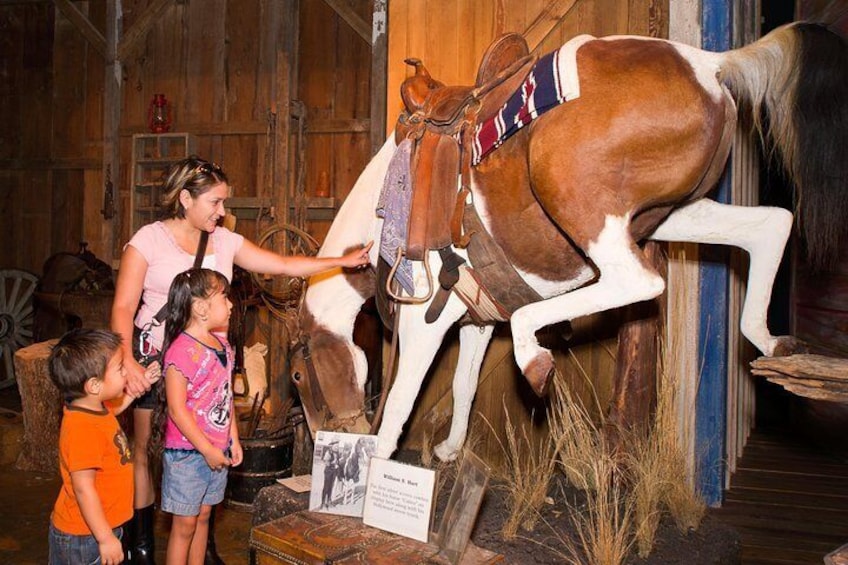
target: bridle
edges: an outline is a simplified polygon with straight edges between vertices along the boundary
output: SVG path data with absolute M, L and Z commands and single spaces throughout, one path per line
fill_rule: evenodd
M 299 350 L 302 354 L 306 368 L 309 389 L 312 402 L 315 407 L 324 414 L 324 421 L 333 420 L 334 416 L 327 403 L 320 384 L 311 355 L 309 344 L 309 335 L 301 332 L 298 338 L 293 344 L 290 349 L 291 355 L 296 354 Z

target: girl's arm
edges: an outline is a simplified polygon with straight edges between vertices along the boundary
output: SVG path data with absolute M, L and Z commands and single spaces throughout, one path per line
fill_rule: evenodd
M 98 543 L 102 563 L 109 565 L 120 563 L 124 557 L 120 540 L 115 536 L 105 516 L 99 496 L 95 488 L 95 469 L 85 469 L 69 473 L 71 482 L 83 519 Z
M 148 268 L 147 262 L 138 250 L 128 244 L 122 256 L 116 284 L 116 288 L 111 313 L 111 329 L 121 335 L 124 354 L 124 363 L 127 373 L 127 381 L 126 390 L 132 398 L 140 396 L 150 389 L 152 383 L 145 375 L 145 369 L 133 358 L 133 319 L 141 297 L 144 279 Z
M 286 275 L 296 277 L 307 277 L 336 267 L 355 268 L 367 266 L 370 262 L 369 254 L 373 241 L 340 257 L 315 257 L 298 255 L 284 256 L 262 248 L 245 239 L 241 247 L 234 257 L 235 264 L 249 271 L 266 274 L 277 275 Z
M 232 443 L 230 448 L 231 452 L 231 466 L 237 466 L 241 464 L 243 459 L 243 449 L 240 442 L 237 420 L 234 403 L 231 406 L 231 412 L 232 416 L 231 421 L 231 432 L 230 434 Z
M 202 454 L 211 468 L 217 470 L 229 465 L 230 461 L 221 449 L 217 448 L 211 443 L 197 424 L 193 413 L 189 411 L 186 405 L 187 389 L 187 379 L 173 366 L 169 366 L 166 371 L 165 380 L 168 414 L 177 427 L 198 452 Z

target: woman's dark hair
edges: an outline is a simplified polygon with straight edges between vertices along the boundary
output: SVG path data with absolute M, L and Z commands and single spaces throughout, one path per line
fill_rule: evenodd
M 185 218 L 185 209 L 179 198 L 181 191 L 186 189 L 193 199 L 206 192 L 214 185 L 228 182 L 227 177 L 219 165 L 193 155 L 171 165 L 164 175 L 163 194 L 161 201 L 161 215 L 165 218 Z
M 230 284 L 224 275 L 211 269 L 199 268 L 201 269 L 191 269 L 177 275 L 170 286 L 167 304 L 167 316 L 165 322 L 165 335 L 160 357 L 162 368 L 162 376 L 152 389 L 155 402 L 151 422 L 151 435 L 148 444 L 148 457 L 151 474 L 158 479 L 161 474 L 161 459 L 164 448 L 164 437 L 167 420 L 167 402 L 165 382 L 165 375 L 167 368 L 164 363 L 166 353 L 178 336 L 183 332 L 190 322 L 192 313 L 192 305 L 195 299 L 207 299 L 217 292 L 229 294 Z

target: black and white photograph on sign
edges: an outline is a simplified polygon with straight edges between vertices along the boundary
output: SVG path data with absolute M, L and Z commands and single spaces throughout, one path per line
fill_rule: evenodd
M 362 516 L 365 496 L 366 484 L 370 459 L 376 451 L 377 437 L 373 435 L 322 431 L 317 431 L 313 455 L 312 482 L 309 505 L 309 510 L 319 512 L 358 517 Z

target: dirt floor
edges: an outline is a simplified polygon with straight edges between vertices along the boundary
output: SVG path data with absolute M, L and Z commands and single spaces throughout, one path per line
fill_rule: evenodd
M 504 540 L 500 531 L 508 516 L 502 484 L 491 484 L 483 502 L 472 535 L 472 541 L 478 546 L 504 555 L 506 563 L 529 564 L 560 564 L 569 562 L 566 556 L 565 540 L 576 536 L 565 500 L 570 498 L 570 504 L 580 508 L 581 495 L 576 491 L 553 485 L 550 492 L 555 503 L 546 505 L 541 509 L 542 518 L 532 532 L 519 531 L 517 537 L 510 541 Z M 662 522 L 658 531 L 654 550 L 647 559 L 640 559 L 634 552 L 626 562 L 631 565 L 677 564 L 698 565 L 716 564 L 727 565 L 739 562 L 739 540 L 735 531 L 708 513 L 696 531 L 683 534 L 668 519 Z M 440 495 L 440 506 L 444 506 L 447 498 Z

